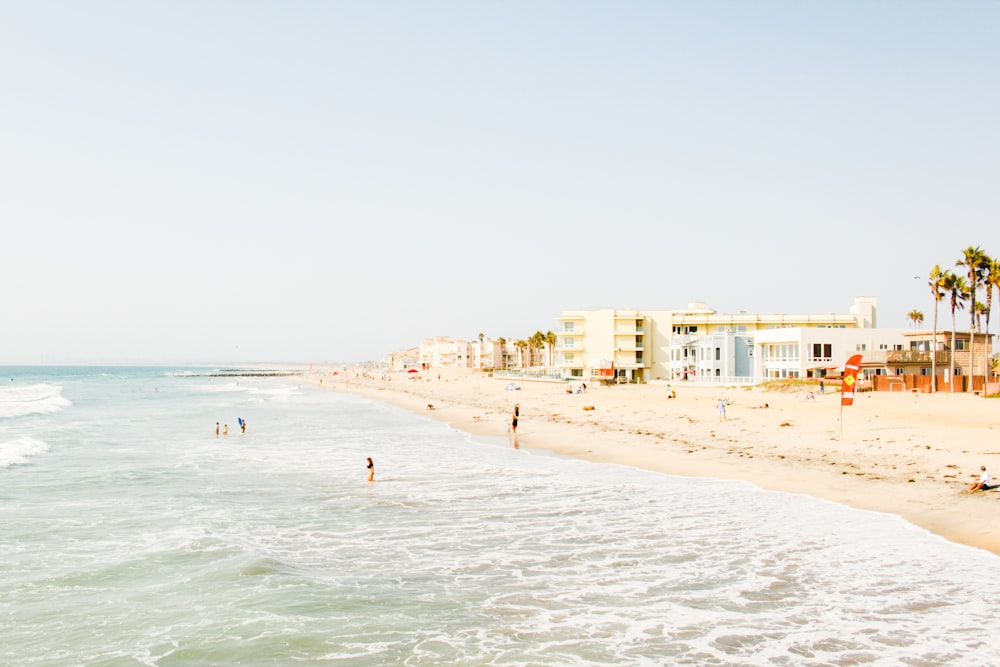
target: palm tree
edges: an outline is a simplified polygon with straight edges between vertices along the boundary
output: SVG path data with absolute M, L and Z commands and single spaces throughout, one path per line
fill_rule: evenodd
M 531 365 L 535 365 L 535 356 L 534 351 L 541 351 L 544 346 L 544 335 L 540 331 L 536 330 L 529 339 L 529 350 L 532 350 L 532 355 Z
M 965 267 L 968 272 L 968 279 L 967 286 L 970 304 L 970 346 L 969 350 L 970 366 L 970 381 L 968 390 L 972 391 L 975 372 L 974 340 L 976 324 L 976 294 L 979 286 L 982 281 L 985 265 L 989 259 L 979 246 L 970 246 L 964 250 L 962 259 L 956 261 L 956 267 Z
M 555 354 L 555 349 L 558 339 L 557 335 L 549 329 L 544 335 L 545 341 L 549 346 L 549 364 L 550 368 L 555 366 L 554 362 Z
M 968 286 L 963 276 L 959 276 L 950 271 L 944 273 L 943 283 L 943 287 L 950 300 L 952 319 L 950 362 L 950 373 L 951 385 L 950 390 L 954 393 L 955 375 L 955 337 L 956 331 L 955 313 L 963 308 L 965 300 L 968 298 Z
M 501 336 L 497 341 L 500 347 L 501 357 L 501 370 L 506 370 L 507 366 L 507 357 L 506 346 L 507 340 Z
M 934 301 L 933 334 L 931 346 L 932 374 L 931 389 L 932 393 L 937 392 L 937 382 L 936 363 L 938 319 L 938 305 L 945 295 L 944 288 L 944 274 L 939 265 L 935 265 L 930 273 L 928 284 L 931 290 Z
M 994 288 L 1000 289 L 1000 262 L 994 258 L 988 258 L 985 268 L 983 279 L 983 285 L 986 292 L 986 304 L 984 313 L 985 321 L 985 332 L 989 341 L 989 326 L 992 303 L 992 296 Z M 989 362 L 990 350 L 984 345 L 984 354 L 985 367 L 987 370 L 987 377 L 991 374 L 992 366 Z M 983 395 L 986 395 L 985 389 Z
M 908 313 L 907 317 L 910 321 L 912 326 L 916 327 L 923 322 L 924 316 L 922 312 L 918 310 L 914 309 Z
M 528 341 L 523 339 L 518 339 L 514 344 L 519 352 L 519 366 L 522 371 L 525 369 L 524 356 L 525 349 L 529 347 Z

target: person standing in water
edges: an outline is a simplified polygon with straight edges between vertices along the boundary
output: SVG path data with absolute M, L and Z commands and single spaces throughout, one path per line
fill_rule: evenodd
M 374 466 L 372 458 L 368 456 L 367 461 L 368 476 L 367 481 L 370 482 L 374 482 Z

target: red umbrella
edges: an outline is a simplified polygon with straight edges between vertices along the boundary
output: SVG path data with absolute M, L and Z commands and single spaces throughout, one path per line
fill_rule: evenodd
M 411 368 L 406 372 L 410 373 L 414 373 L 418 372 L 418 369 L 412 368 Z

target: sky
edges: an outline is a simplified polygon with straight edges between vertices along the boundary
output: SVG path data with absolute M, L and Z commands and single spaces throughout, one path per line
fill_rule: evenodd
M 348 362 L 376 359 L 432 336 L 525 338 L 552 329 L 563 310 L 599 308 L 674 309 L 699 300 L 719 312 L 846 313 L 856 296 L 877 296 L 879 327 L 906 327 L 909 311 L 934 312 L 926 277 L 935 263 L 949 269 L 970 244 L 1000 256 L 1000 3 L 989 1 L 704 1 L 295 1 L 123 2 L 0 2 L 0 363 Z

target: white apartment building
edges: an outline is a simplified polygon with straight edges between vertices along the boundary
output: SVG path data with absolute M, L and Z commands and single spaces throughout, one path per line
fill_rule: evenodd
M 420 345 L 420 367 L 425 368 L 469 368 L 469 343 L 464 340 L 438 336 L 424 340 Z
M 758 332 L 755 337 L 754 366 L 754 376 L 761 381 L 790 378 L 821 377 L 828 375 L 841 375 L 846 361 L 855 354 L 862 354 L 862 363 L 871 368 L 876 364 L 884 367 L 890 357 L 889 352 L 909 349 L 909 342 L 905 339 L 906 329 L 806 328 L 791 328 L 771 329 Z M 887 374 L 895 374 L 895 368 L 889 368 Z
M 627 382 L 646 382 L 654 380 L 710 382 L 747 382 L 760 380 L 762 369 L 757 365 L 755 337 L 762 331 L 794 328 L 815 329 L 870 329 L 876 326 L 876 298 L 858 297 L 847 313 L 761 315 L 746 313 L 720 314 L 700 302 L 690 303 L 687 309 L 646 311 L 611 309 L 565 311 L 558 319 L 556 365 L 566 377 L 590 378 L 601 375 L 601 369 L 611 363 L 616 380 Z

